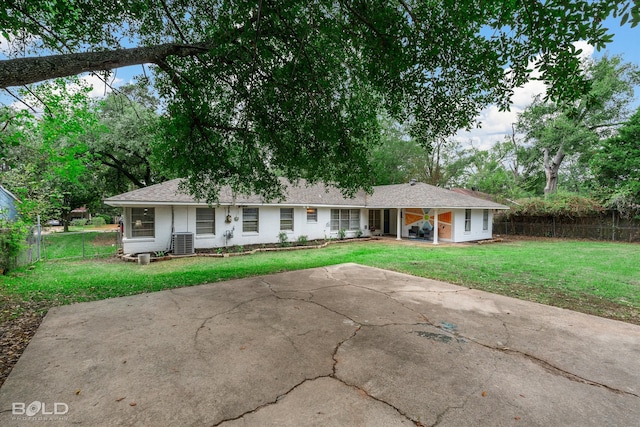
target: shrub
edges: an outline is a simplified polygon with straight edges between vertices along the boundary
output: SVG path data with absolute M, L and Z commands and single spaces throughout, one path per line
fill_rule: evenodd
M 105 219 L 102 217 L 99 216 L 97 217 L 92 218 L 91 223 L 92 225 L 97 226 L 104 226 L 106 223 Z
M 278 234 L 278 240 L 281 247 L 285 247 L 289 246 L 287 233 L 283 231 Z
M 106 214 L 98 214 L 93 218 L 99 217 L 105 220 L 105 224 L 113 224 L 114 222 L 114 217 Z
M 88 221 L 86 220 L 88 219 L 73 219 L 70 223 L 71 226 L 78 227 L 82 227 L 86 225 Z
M 338 230 L 338 236 L 340 240 L 344 240 L 346 236 L 346 229 L 342 228 Z
M 599 203 L 590 198 L 570 193 L 559 192 L 546 198 L 538 197 L 517 200 L 516 205 L 511 207 L 510 211 L 506 214 L 510 217 L 515 216 L 536 216 L 540 217 L 544 216 L 567 217 L 583 217 L 595 215 L 602 213 L 604 209 Z
M 306 235 L 300 235 L 297 239 L 297 243 L 300 245 L 307 245 L 308 243 L 308 236 Z
M 358 238 L 362 237 L 363 233 L 364 232 L 360 229 L 359 228 L 356 232 L 355 236 Z
M 0 215 L 0 270 L 6 271 L 15 266 L 16 259 L 25 242 L 25 239 L 29 231 L 29 227 L 21 221 L 16 221 L 10 222 Z

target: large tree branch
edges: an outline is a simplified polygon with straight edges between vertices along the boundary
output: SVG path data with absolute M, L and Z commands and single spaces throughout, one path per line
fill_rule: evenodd
M 123 174 L 125 176 L 135 185 L 139 188 L 143 188 L 150 184 L 148 180 L 146 184 L 137 178 L 134 174 L 130 172 L 131 168 L 127 165 L 123 165 L 123 163 L 112 154 L 104 151 L 96 152 L 101 155 L 100 162 L 104 165 L 112 168 Z M 147 177 L 150 175 L 149 170 L 150 167 L 147 161 L 145 161 L 145 174 Z M 108 162 L 107 158 L 112 160 L 112 162 Z
M 105 51 L 55 55 L 39 57 L 20 58 L 0 61 L 0 88 L 24 85 L 50 79 L 75 75 L 83 72 L 108 70 L 128 66 L 149 63 L 155 64 L 171 56 L 193 56 L 208 51 L 210 46 L 206 43 L 188 45 L 172 43 L 153 46 Z

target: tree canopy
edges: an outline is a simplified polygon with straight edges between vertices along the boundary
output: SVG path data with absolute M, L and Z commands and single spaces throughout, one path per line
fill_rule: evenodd
M 607 195 L 607 202 L 613 205 L 617 205 L 618 210 L 624 211 L 634 204 L 637 211 L 640 200 L 640 110 L 638 110 L 620 130 L 616 136 L 604 140 L 591 161 L 591 166 L 594 172 L 595 180 L 600 186 L 600 190 Z
M 163 100 L 161 156 L 173 172 L 189 178 L 189 189 L 198 197 L 214 202 L 220 185 L 229 184 L 238 192 L 256 192 L 272 198 L 280 195 L 279 176 L 337 185 L 347 194 L 371 186 L 370 148 L 380 141 L 378 115 L 382 110 L 398 121 L 412 120 L 411 135 L 423 146 L 471 125 L 479 110 L 493 102 L 506 109 L 513 89 L 530 78 L 532 60 L 549 86 L 551 98 L 577 99 L 589 85 L 580 71 L 579 53 L 572 43 L 582 39 L 601 49 L 611 38 L 601 22 L 612 13 L 637 24 L 639 6 L 634 1 L 592 0 L 529 2 L 508 2 L 501 0 L 388 1 L 370 0 L 270 0 L 252 1 L 208 0 L 190 1 L 156 0 L 124 0 L 116 2 L 96 2 L 89 0 L 52 0 L 46 1 L 8 0 L 0 13 L 1 34 L 13 45 L 15 57 L 0 62 L 0 87 L 9 87 L 87 71 L 101 71 L 134 64 L 153 64 L 153 84 Z
M 562 103 L 547 101 L 538 98 L 519 116 L 518 129 L 525 133 L 528 141 L 532 143 L 530 150 L 534 150 L 542 154 L 543 165 L 546 177 L 545 194 L 555 193 L 557 187 L 559 170 L 566 156 L 575 156 L 574 160 L 586 167 L 598 141 L 612 135 L 620 125 L 628 118 L 630 105 L 634 98 L 634 88 L 640 81 L 640 72 L 637 66 L 625 62 L 618 56 L 610 57 L 605 56 L 599 60 L 587 63 L 585 67 L 585 74 L 591 83 L 588 91 L 574 102 Z

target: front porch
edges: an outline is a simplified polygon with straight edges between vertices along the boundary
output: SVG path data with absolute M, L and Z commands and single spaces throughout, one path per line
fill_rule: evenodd
M 375 236 L 394 237 L 398 240 L 406 239 L 423 241 L 437 244 L 442 240 L 449 241 L 451 236 L 451 213 L 446 217 L 447 223 L 442 222 L 443 216 L 439 214 L 438 209 L 428 208 L 382 208 L 378 209 L 369 209 L 369 224 L 368 228 L 371 236 Z

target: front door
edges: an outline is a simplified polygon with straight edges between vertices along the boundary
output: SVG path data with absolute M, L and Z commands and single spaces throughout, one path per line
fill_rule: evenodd
M 390 232 L 390 210 L 385 208 L 384 213 L 383 226 L 383 230 L 384 234 L 389 234 Z

